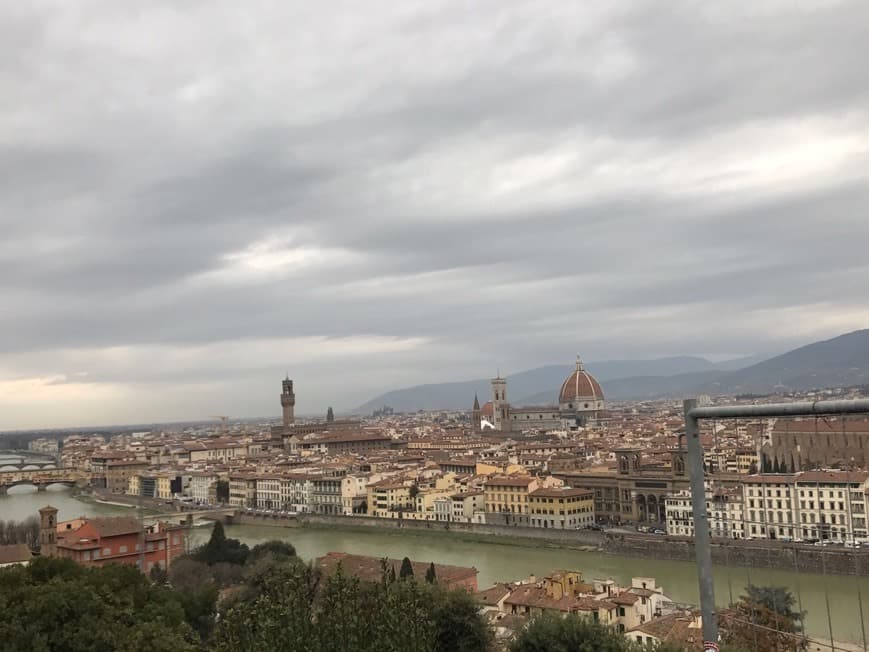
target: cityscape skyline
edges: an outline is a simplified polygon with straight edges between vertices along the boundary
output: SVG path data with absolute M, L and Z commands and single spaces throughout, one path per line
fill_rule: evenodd
M 864 209 L 869 198 L 869 72 L 862 64 L 869 7 L 861 2 L 752 3 L 750 8 L 629 2 L 546 7 L 528 2 L 357 7 L 319 7 L 221 2 L 181 9 L 168 0 L 130 10 L 104 0 L 54 6 L 20 2 L 0 8 L 3 104 L 0 108 L 0 302 L 0 429 L 178 420 L 217 414 L 269 414 L 275 411 L 274 381 L 286 373 L 305 382 L 299 412 L 352 407 L 387 389 L 565 362 L 579 351 L 588 361 L 686 355 L 734 356 L 779 351 L 867 326 Z

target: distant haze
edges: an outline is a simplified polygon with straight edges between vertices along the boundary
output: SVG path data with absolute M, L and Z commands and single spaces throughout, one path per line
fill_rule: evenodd
M 6 2 L 0 11 L 0 429 L 278 414 L 279 380 L 288 372 L 295 380 L 299 413 L 352 408 L 390 389 L 570 364 L 577 352 L 590 361 L 706 356 L 711 360 L 778 352 L 869 325 L 866 207 L 869 203 L 869 3 L 859 0 L 668 3 L 634 0 L 599 3 L 484 0 L 467 4 L 412 0 L 398 3 L 133 0 L 78 0 L 54 3 Z

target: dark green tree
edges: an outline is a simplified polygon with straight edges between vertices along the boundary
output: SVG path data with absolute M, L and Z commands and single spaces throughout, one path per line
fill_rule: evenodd
M 65 559 L 37 558 L 29 566 L 0 570 L 0 646 L 6 650 L 62 650 L 70 652 L 104 650 L 194 650 L 198 642 L 197 636 L 185 620 L 185 614 L 177 595 L 168 587 L 153 583 L 134 567 L 111 564 L 101 567 L 85 568 Z
M 546 611 L 543 615 L 534 618 L 510 645 L 510 652 L 626 652 L 642 649 L 613 628 L 595 622 L 587 617 L 571 614 L 563 617 Z
M 794 650 L 805 650 L 807 645 L 803 633 L 803 621 L 806 613 L 795 611 L 796 599 L 785 587 L 762 587 L 748 584 L 745 593 L 732 608 L 734 617 L 729 619 L 726 613 L 722 619 L 722 640 L 727 643 L 739 647 L 751 648 L 756 645 L 763 649 Z
M 432 561 L 426 573 L 425 580 L 427 583 L 432 584 L 436 582 L 436 569 Z
M 437 585 L 429 587 L 429 599 L 433 609 L 433 616 L 435 627 L 436 649 L 440 651 L 461 652 L 472 652 L 490 649 L 493 640 L 491 631 L 486 621 L 480 614 L 480 604 L 468 591 L 460 589 L 446 590 Z
M 317 651 L 315 626 L 313 618 L 313 603 L 314 595 L 310 589 L 307 567 L 301 564 L 284 566 L 271 574 L 255 599 L 236 603 L 222 616 L 214 641 L 214 649 L 231 651 L 242 650 L 250 651 L 289 650 L 304 652 Z
M 159 584 L 165 584 L 168 580 L 168 574 L 166 570 L 158 562 L 150 569 L 149 576 L 152 582 Z
M 192 552 L 191 556 L 194 560 L 204 562 L 210 566 L 222 562 L 233 564 L 243 565 L 249 553 L 248 546 L 236 539 L 226 538 L 223 524 L 216 520 L 209 541 Z
M 280 559 L 291 559 L 297 557 L 296 551 L 293 545 L 287 542 L 279 540 L 271 540 L 255 545 L 251 550 L 247 562 L 250 563 L 256 561 L 268 555 Z
M 408 557 L 404 557 L 401 564 L 399 572 L 399 579 L 405 579 L 414 577 L 414 573 L 412 564 Z
M 339 564 L 334 574 L 326 579 L 317 614 L 317 640 L 320 650 L 364 650 L 371 644 L 372 632 L 372 623 L 361 608 L 362 601 L 359 579 L 345 576 Z

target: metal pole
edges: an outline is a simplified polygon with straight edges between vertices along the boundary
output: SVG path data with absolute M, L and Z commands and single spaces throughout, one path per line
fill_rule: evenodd
M 869 399 L 858 399 L 854 400 L 843 400 L 753 405 L 708 406 L 692 408 L 692 416 L 698 419 L 753 417 L 778 417 L 865 413 L 869 412 Z
M 697 408 L 697 399 L 684 399 L 685 427 L 693 513 L 695 553 L 697 562 L 704 645 L 704 649 L 716 649 L 706 643 L 718 644 L 718 626 L 715 605 L 708 517 L 706 509 L 703 454 L 699 433 L 698 419 L 690 413 Z

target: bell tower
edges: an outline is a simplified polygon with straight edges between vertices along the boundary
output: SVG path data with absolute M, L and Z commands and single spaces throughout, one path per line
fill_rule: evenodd
M 51 506 L 45 506 L 39 510 L 40 520 L 40 532 L 39 536 L 40 546 L 40 554 L 47 557 L 54 556 L 56 552 L 57 520 L 58 509 Z
M 491 381 L 493 396 L 492 406 L 493 408 L 493 424 L 496 431 L 506 431 L 510 429 L 509 416 L 509 404 L 507 403 L 506 390 L 507 381 L 499 375 Z
M 282 409 L 283 427 L 288 428 L 294 424 L 294 416 L 295 396 L 293 388 L 293 381 L 287 376 L 282 382 L 282 391 L 280 398 Z

